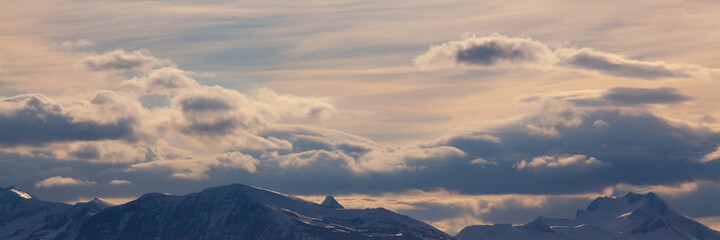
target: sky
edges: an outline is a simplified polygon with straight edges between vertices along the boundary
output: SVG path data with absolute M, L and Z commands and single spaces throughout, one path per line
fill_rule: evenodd
M 348 208 L 384 207 L 427 222 L 451 235 L 472 224 L 525 223 L 537 217 L 571 217 L 597 196 L 621 196 L 630 191 L 655 192 L 682 213 L 720 230 L 720 94 L 719 2 L 703 0 L 619 1 L 506 0 L 394 1 L 131 1 L 55 0 L 38 2 L 0 0 L 0 135 L 0 186 L 16 186 L 46 201 L 81 202 L 97 196 L 120 204 L 149 192 L 185 194 L 220 185 L 242 183 L 286 193 L 319 203 L 329 193 Z

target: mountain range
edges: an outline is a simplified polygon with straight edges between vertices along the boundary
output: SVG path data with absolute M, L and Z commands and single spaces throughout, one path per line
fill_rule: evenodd
M 720 240 L 720 232 L 715 231 L 675 211 L 653 193 L 643 194 L 629 193 L 621 198 L 605 197 L 597 198 L 584 210 L 578 210 L 575 219 L 559 219 L 540 217 L 524 225 L 499 224 L 468 226 L 453 237 L 425 223 L 383 208 L 361 209 L 346 209 L 331 196 L 327 196 L 321 205 L 272 191 L 240 184 L 208 188 L 201 192 L 178 196 L 160 193 L 148 193 L 133 201 L 117 206 L 97 198 L 85 203 L 70 204 L 44 201 L 18 188 L 0 188 L 0 238 L 9 240 L 42 239 L 62 240 L 131 239 L 279 239 L 287 240 L 304 239 L 390 239 L 405 240 L 426 239 L 451 240 L 506 239 L 510 240 L 543 239 L 557 240 L 564 239 L 609 240 L 659 239 Z
M 157 193 L 146 194 L 135 200 L 118 206 L 113 206 L 99 199 L 73 205 L 43 201 L 19 189 L 11 187 L 0 190 L 0 239 L 8 240 L 23 239 L 76 239 L 80 240 L 115 239 L 254 239 L 292 240 L 297 239 L 374 239 L 413 240 L 426 239 L 449 240 L 454 238 L 425 223 L 383 208 L 365 209 L 345 209 L 329 195 L 322 205 L 271 191 L 239 184 L 206 189 L 202 192 L 179 196 Z
M 456 240 L 464 240 L 496 239 L 511 240 L 568 240 L 572 239 L 581 240 L 673 240 L 677 239 L 688 240 L 720 240 L 720 233 L 705 226 L 679 213 L 673 209 L 663 200 L 653 193 L 639 194 L 630 192 L 621 198 L 607 197 L 596 198 L 585 210 L 578 210 L 574 219 L 565 219 L 540 217 L 526 224 L 515 226 L 508 224 L 482 225 L 468 226 L 457 234 Z

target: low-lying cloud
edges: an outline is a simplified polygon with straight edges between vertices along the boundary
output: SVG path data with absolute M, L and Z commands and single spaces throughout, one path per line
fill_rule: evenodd
M 572 171 L 585 171 L 604 166 L 609 166 L 610 164 L 600 161 L 593 157 L 588 157 L 581 154 L 577 154 L 575 155 L 543 156 L 533 158 L 531 161 L 523 160 L 513 166 L 519 170 L 528 170 L 538 172 L 542 172 L 557 169 L 568 169 Z
M 35 187 L 42 188 L 48 188 L 64 186 L 82 186 L 93 185 L 97 182 L 77 179 L 69 177 L 54 176 L 35 183 Z

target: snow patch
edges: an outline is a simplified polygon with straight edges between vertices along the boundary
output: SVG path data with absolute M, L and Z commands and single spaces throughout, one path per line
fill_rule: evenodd
M 632 212 L 628 212 L 626 213 L 621 215 L 616 218 L 624 218 L 632 214 Z
M 32 199 L 32 196 L 27 193 L 24 192 L 13 188 L 9 190 L 15 193 L 19 196 L 26 199 Z

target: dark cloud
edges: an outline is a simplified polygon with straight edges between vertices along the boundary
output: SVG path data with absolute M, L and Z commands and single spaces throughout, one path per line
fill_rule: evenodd
M 224 111 L 232 109 L 231 105 L 225 101 L 226 100 L 210 97 L 191 97 L 184 99 L 180 100 L 181 110 L 184 112 L 192 111 L 196 112 L 201 111 Z
M 711 166 L 696 162 L 706 154 L 713 151 L 720 142 L 720 135 L 712 130 L 672 124 L 663 119 L 648 113 L 623 113 L 618 110 L 597 110 L 578 116 L 582 122 L 577 125 L 568 125 L 564 123 L 555 123 L 545 127 L 554 129 L 557 133 L 557 138 L 531 134 L 521 125 L 536 124 L 540 120 L 526 119 L 524 123 L 477 134 L 492 134 L 501 139 L 502 143 L 495 143 L 459 136 L 448 141 L 448 145 L 458 147 L 469 155 L 500 163 L 499 167 L 481 174 L 477 174 L 475 185 L 459 186 L 466 191 L 476 193 L 491 192 L 560 193 L 598 191 L 606 187 L 621 183 L 642 185 L 653 184 L 669 184 L 694 179 L 705 179 L 720 180 L 709 174 L 709 169 L 719 168 L 718 164 Z M 556 171 L 553 175 L 537 176 L 530 176 L 513 171 L 507 167 L 522 160 L 529 161 L 539 156 L 554 156 L 562 154 L 580 154 L 608 164 L 600 168 L 580 174 L 569 171 Z
M 526 62 L 532 62 L 536 60 L 536 50 L 531 48 L 526 47 L 520 44 L 510 44 L 498 41 L 490 41 L 481 45 L 477 45 L 458 51 L 456 57 L 458 62 L 473 64 L 484 66 L 489 66 L 501 62 L 521 63 Z
M 358 175 L 348 171 L 346 159 L 338 156 L 346 156 L 357 161 L 364 161 L 363 156 L 383 159 L 383 155 L 368 154 L 364 151 L 353 153 L 339 149 L 337 143 L 327 142 L 336 137 L 316 138 L 297 137 L 299 132 L 275 132 L 269 134 L 276 138 L 289 140 L 295 148 L 276 157 L 262 158 L 257 170 L 265 176 L 255 176 L 251 182 L 275 189 L 305 194 L 323 194 L 328 192 L 355 193 L 390 192 L 411 189 L 433 190 L 440 188 L 471 194 L 501 194 L 505 193 L 548 194 L 597 192 L 621 183 L 636 185 L 650 185 L 673 184 L 694 179 L 716 181 L 720 180 L 714 172 L 720 171 L 720 164 L 715 162 L 699 163 L 699 159 L 716 149 L 720 141 L 720 134 L 707 129 L 669 123 L 664 119 L 645 112 L 629 112 L 617 110 L 594 110 L 563 118 L 567 120 L 577 118 L 578 123 L 569 124 L 563 121 L 551 123 L 534 116 L 504 127 L 449 137 L 434 146 L 450 146 L 461 150 L 465 155 L 450 158 L 439 156 L 433 160 L 415 162 L 409 159 L 401 163 L 413 170 L 398 170 L 387 172 L 370 172 Z M 335 154 L 316 155 L 306 167 L 298 169 L 280 169 L 267 164 L 284 155 L 312 151 L 324 151 Z M 527 164 L 538 158 L 545 159 L 542 166 L 549 171 L 537 172 L 518 169 L 518 164 L 525 160 Z M 552 137 L 532 133 L 526 127 L 529 123 L 557 131 L 557 136 Z M 497 164 L 491 165 L 470 164 L 478 157 Z M 377 148 L 370 145 L 365 145 L 358 150 Z M 361 145 L 357 141 L 345 140 L 356 145 Z M 258 158 L 264 154 L 254 153 Z
M 91 145 L 82 145 L 77 149 L 71 152 L 70 153 L 71 156 L 82 159 L 96 159 L 100 158 L 102 154 L 101 153 L 97 146 Z
M 579 107 L 589 107 L 593 108 L 602 107 L 644 107 L 644 105 L 653 104 L 665 105 L 676 104 L 691 101 L 691 97 L 680 93 L 677 89 L 668 87 L 654 88 L 613 87 L 599 94 L 587 91 L 561 95 L 538 95 L 525 98 L 523 101 L 528 102 L 541 102 L 549 100 L 560 101 L 565 101 Z
M 50 103 L 48 99 L 40 95 L 24 95 L 16 97 L 3 99 L 3 105 L 12 105 L 17 107 L 3 110 L 0 115 L 0 145 L 10 146 L 23 145 L 43 145 L 47 143 L 83 140 L 87 141 L 95 140 L 130 138 L 133 134 L 133 119 L 121 119 L 113 123 L 102 123 L 90 121 L 77 121 L 71 116 L 64 112 L 60 105 Z
M 479 38 L 474 36 L 458 41 L 452 41 L 439 45 L 431 46 L 429 50 L 424 54 L 419 56 L 414 59 L 414 64 L 419 67 L 430 67 L 428 68 L 453 66 L 457 63 L 486 67 L 497 66 L 547 63 L 552 56 L 552 52 L 547 46 L 540 42 L 527 38 L 511 38 L 496 34 L 491 36 Z
M 647 88 L 635 88 L 617 87 L 608 90 L 602 97 L 603 99 L 616 104 L 625 105 L 657 104 L 671 104 L 683 102 L 691 100 L 691 97 L 678 93 L 677 89 L 664 87 L 662 88 L 651 89 Z
M 184 132 L 187 134 L 195 134 L 218 135 L 222 135 L 232 133 L 234 129 L 242 126 L 238 121 L 231 119 L 220 119 L 213 121 L 194 121 L 189 124 Z

